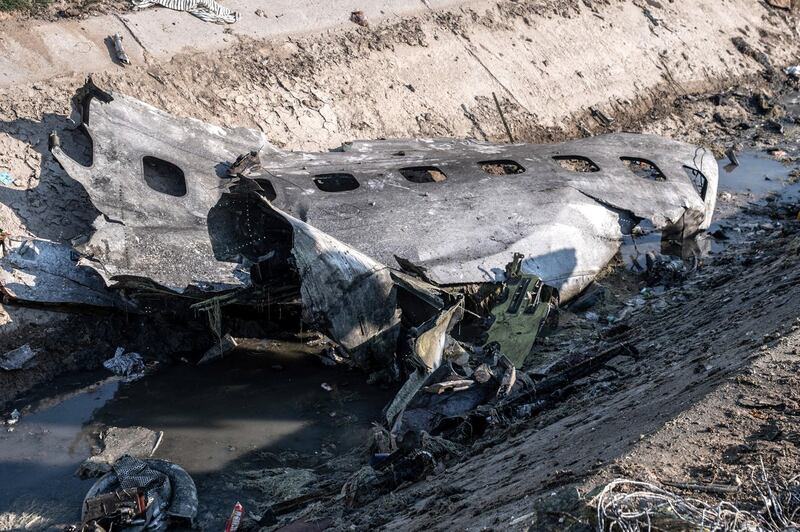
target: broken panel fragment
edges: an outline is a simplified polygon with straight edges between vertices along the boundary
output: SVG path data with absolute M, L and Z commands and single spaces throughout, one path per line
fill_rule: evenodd
M 141 277 L 179 294 L 192 285 L 207 291 L 219 291 L 241 286 L 246 279 L 235 264 L 218 261 L 212 253 L 206 220 L 210 210 L 219 200 L 228 181 L 217 176 L 217 166 L 265 142 L 260 132 L 243 129 L 226 129 L 189 119 L 176 118 L 140 101 L 118 94 L 109 94 L 98 89 L 89 81 L 76 97 L 78 122 L 92 140 L 92 164 L 88 167 L 71 158 L 62 148 L 56 137 L 51 140 L 51 151 L 63 168 L 86 189 L 92 202 L 102 214 L 94 223 L 94 234 L 78 249 L 94 262 L 80 262 L 94 267 L 109 282 L 120 277 Z
M 275 208 L 385 265 L 392 265 L 396 256 L 426 273 L 428 279 L 440 285 L 502 281 L 503 267 L 515 252 L 526 255 L 521 271 L 538 276 L 567 300 L 581 291 L 617 252 L 625 228 L 646 218 L 658 229 L 674 228 L 686 237 L 708 226 L 713 212 L 717 185 L 717 165 L 697 147 L 651 135 L 615 134 L 550 145 L 495 144 L 449 139 L 362 141 L 347 144 L 339 151 L 314 153 L 286 152 L 272 147 L 257 130 L 229 130 L 192 120 L 179 119 L 127 96 L 106 93 L 88 84 L 79 95 L 80 120 L 94 142 L 94 164 L 88 169 L 69 158 L 57 145 L 52 151 L 71 176 L 83 183 L 102 215 L 84 251 L 97 260 L 106 279 L 121 276 L 142 276 L 175 291 L 203 281 L 207 290 L 228 289 L 247 281 L 236 266 L 210 254 L 207 218 L 230 181 L 226 168 L 255 179 Z M 630 161 L 645 161 L 658 171 L 658 179 L 643 179 L 625 165 Z M 585 172 L 558 164 L 565 161 L 583 161 L 593 171 Z M 164 178 L 148 186 L 144 168 L 148 168 Z M 246 165 L 230 166 L 243 153 Z M 684 166 L 697 173 L 692 179 L 685 173 Z
M 387 417 L 395 418 L 441 363 L 449 331 L 460 318 L 463 304 L 452 288 L 485 283 L 507 283 L 508 297 L 497 306 L 489 343 L 514 366 L 523 364 L 556 291 L 566 300 L 580 292 L 611 260 L 632 226 L 646 219 L 657 229 L 687 237 L 708 226 L 713 212 L 717 182 L 716 164 L 693 146 L 649 135 L 617 134 L 551 145 L 493 144 L 451 139 L 361 141 L 347 144 L 339 151 L 313 153 L 287 152 L 272 147 L 258 131 L 222 128 L 197 121 L 177 118 L 124 95 L 102 92 L 89 82 L 77 95 L 80 127 L 92 138 L 92 163 L 88 167 L 69 157 L 55 137 L 51 151 L 71 176 L 83 184 L 100 213 L 88 241 L 80 246 L 80 263 L 96 270 L 105 281 L 134 293 L 147 291 L 191 295 L 207 310 L 218 308 L 221 300 L 258 301 L 258 295 L 281 290 L 301 303 L 304 321 L 336 341 L 358 366 L 396 378 L 408 373 L 412 376 Z M 659 173 L 640 176 L 626 166 L 626 161 L 646 162 Z M 514 386 L 514 373 L 507 368 L 499 378 L 501 388 Z M 525 257 L 510 274 L 504 266 L 518 254 Z M 394 264 L 417 278 L 389 271 Z
M 491 312 L 493 322 L 488 332 L 487 344 L 496 343 L 500 351 L 508 357 L 515 367 L 520 368 L 527 358 L 539 333 L 545 324 L 551 309 L 551 302 L 557 304 L 558 296 L 554 289 L 545 285 L 536 275 L 521 273 L 522 254 L 515 254 L 514 259 L 506 268 L 506 281 L 499 298 Z

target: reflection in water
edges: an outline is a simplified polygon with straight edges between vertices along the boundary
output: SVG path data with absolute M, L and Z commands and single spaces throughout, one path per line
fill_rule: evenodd
M 68 396 L 54 405 L 47 405 L 35 413 L 24 415 L 10 433 L 4 428 L 0 429 L 0 504 L 0 511 L 33 507 L 45 510 L 48 516 L 58 520 L 72 520 L 80 509 L 84 492 L 91 486 L 91 482 L 81 481 L 73 475 L 78 464 L 90 454 L 92 439 L 85 425 L 91 421 L 93 412 L 114 396 L 118 388 L 118 381 L 110 380 Z
M 771 157 L 767 154 L 758 152 L 745 152 L 736 156 L 740 164 L 736 166 L 729 164 L 727 159 L 719 161 L 719 190 L 736 193 L 749 191 L 758 196 L 762 196 L 772 192 L 781 191 L 788 183 L 789 175 L 796 165 L 787 165 Z
M 711 240 L 708 236 L 702 233 L 691 238 L 679 239 L 676 235 L 670 236 L 665 234 L 661 231 L 655 230 L 649 221 L 643 220 L 638 226 L 636 234 L 623 235 L 619 253 L 627 269 L 637 272 L 643 272 L 646 268 L 645 256 L 651 252 L 657 255 L 665 255 L 679 258 L 693 265 L 696 260 L 707 255 L 710 250 Z
M 762 198 L 772 193 L 779 193 L 786 198 L 795 196 L 800 190 L 800 184 L 791 182 L 790 174 L 799 167 L 795 164 L 785 164 L 762 152 L 745 152 L 737 155 L 739 166 L 731 165 L 726 158 L 719 161 L 719 192 L 739 193 L 748 192 L 758 198 Z M 659 231 L 655 231 L 650 223 L 644 220 L 639 226 L 640 232 L 635 235 L 624 235 L 620 250 L 620 255 L 627 269 L 634 271 L 642 271 L 645 267 L 645 256 L 649 252 L 681 258 L 690 262 L 711 252 L 718 253 L 725 247 L 725 243 L 703 234 L 691 239 L 681 241 L 667 238 Z
M 27 508 L 32 502 L 57 522 L 67 523 L 76 520 L 83 496 L 92 483 L 75 478 L 76 466 L 91 453 L 92 434 L 104 426 L 141 426 L 164 431 L 164 439 L 155 456 L 179 463 L 194 477 L 198 485 L 201 510 L 227 511 L 229 502 L 244 495 L 219 476 L 259 463 L 265 452 L 297 451 L 303 455 L 318 455 L 323 451 L 335 454 L 365 443 L 369 428 L 396 391 L 367 385 L 364 373 L 322 366 L 314 357 L 301 353 L 308 348 L 292 349 L 283 344 L 281 353 L 259 354 L 235 353 L 216 363 L 203 366 L 173 365 L 129 384 L 112 378 L 92 387 L 80 389 L 62 400 L 47 399 L 24 414 L 12 432 L 0 432 L 0 511 Z M 53 394 L 58 383 L 50 383 L 40 392 Z M 330 385 L 332 392 L 321 387 L 323 383 Z M 96 375 L 86 377 L 98 381 Z
M 172 366 L 144 379 L 124 385 L 115 399 L 96 412 L 95 419 L 105 424 L 120 426 L 140 425 L 165 432 L 165 436 L 156 456 L 177 461 L 191 474 L 214 472 L 256 450 L 293 450 L 306 453 L 318 452 L 322 445 L 332 443 L 338 448 L 350 448 L 364 442 L 367 430 L 391 396 L 390 392 L 366 384 L 364 373 L 322 367 L 314 358 L 267 358 L 244 354 L 202 366 Z M 334 387 L 330 393 L 321 387 L 324 382 Z

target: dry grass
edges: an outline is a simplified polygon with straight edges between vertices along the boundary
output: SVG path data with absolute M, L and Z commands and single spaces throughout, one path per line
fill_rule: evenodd
M 21 511 L 13 512 L 5 511 L 0 513 L 0 531 L 35 530 L 40 530 L 46 527 L 50 522 L 50 520 L 42 516 L 48 512 L 44 508 L 40 510 L 36 508 L 32 503 L 28 507 Z

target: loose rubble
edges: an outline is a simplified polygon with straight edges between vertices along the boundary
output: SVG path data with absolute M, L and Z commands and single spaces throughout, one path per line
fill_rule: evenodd
M 0 368 L 6 371 L 13 371 L 22 369 L 30 365 L 36 354 L 36 352 L 27 344 L 26 344 L 18 348 L 8 352 L 0 356 Z
M 113 357 L 105 361 L 102 366 L 117 375 L 132 379 L 140 378 L 144 374 L 145 366 L 144 362 L 140 354 L 136 353 L 126 353 L 124 348 L 118 347 Z
M 151 458 L 163 440 L 163 432 L 157 432 L 141 427 L 108 427 L 100 436 L 100 443 L 102 448 L 98 453 L 91 456 L 82 463 L 76 473 L 81 478 L 100 476 L 112 470 L 113 466 L 122 456 L 127 455 L 142 459 Z

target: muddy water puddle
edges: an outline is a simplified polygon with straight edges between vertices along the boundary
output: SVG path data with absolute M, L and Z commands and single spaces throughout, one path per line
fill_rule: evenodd
M 746 151 L 738 155 L 739 166 L 734 166 L 726 159 L 718 160 L 719 180 L 718 193 L 745 194 L 752 200 L 763 200 L 767 195 L 776 194 L 785 199 L 800 197 L 800 183 L 794 182 L 790 174 L 800 168 L 800 164 L 792 162 L 784 163 L 764 152 Z M 718 253 L 724 250 L 730 243 L 743 238 L 741 232 L 731 231 L 721 231 L 727 235 L 724 240 L 705 235 L 693 242 L 689 242 L 679 245 L 664 239 L 661 232 L 653 230 L 651 225 L 644 221 L 640 225 L 644 232 L 636 236 L 625 235 L 620 248 L 620 255 L 627 269 L 633 271 L 642 271 L 645 266 L 645 257 L 648 252 L 686 259 L 691 257 Z M 740 223 L 741 213 L 738 206 L 726 204 L 718 198 L 714 221 L 708 232 L 715 233 L 720 229 L 729 229 L 737 227 Z M 791 143 L 786 150 L 790 154 L 797 146 Z
M 745 152 L 737 155 L 739 166 L 732 165 L 727 159 L 719 160 L 719 191 L 735 193 L 749 192 L 758 197 L 775 192 L 779 192 L 788 187 L 793 188 L 796 183 L 791 183 L 790 173 L 799 167 L 793 163 L 785 164 L 766 153 L 758 152 Z
M 379 418 L 382 409 L 396 391 L 366 384 L 364 373 L 322 366 L 314 357 L 295 353 L 267 354 L 237 353 L 207 366 L 180 364 L 164 367 L 134 382 L 125 382 L 101 372 L 82 376 L 71 375 L 49 384 L 47 390 L 38 390 L 39 398 L 28 397 L 27 408 L 17 405 L 23 415 L 11 432 L 0 432 L 0 517 L 3 511 L 34 511 L 55 525 L 76 521 L 82 500 L 93 480 L 82 481 L 73 475 L 80 463 L 90 455 L 95 434 L 105 426 L 141 426 L 165 433 L 155 456 L 177 462 L 193 476 L 198 487 L 201 514 L 210 512 L 221 519 L 235 501 L 248 499 L 230 480 L 242 469 L 275 466 L 268 457 L 291 451 L 301 457 L 311 457 L 309 467 L 366 442 L 371 422 Z

